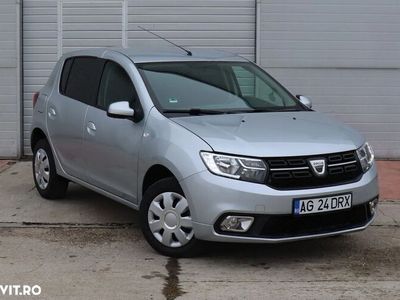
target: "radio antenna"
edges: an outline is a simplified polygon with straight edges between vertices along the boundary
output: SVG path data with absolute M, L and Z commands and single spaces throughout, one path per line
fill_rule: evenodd
M 137 26 L 141 29 L 159 38 L 160 38 L 165 41 L 175 46 L 176 47 L 180 48 L 181 50 L 185 51 L 188 56 L 192 56 L 192 52 L 189 50 L 188 50 L 181 46 L 176 44 L 169 40 L 151 31 L 140 26 Z

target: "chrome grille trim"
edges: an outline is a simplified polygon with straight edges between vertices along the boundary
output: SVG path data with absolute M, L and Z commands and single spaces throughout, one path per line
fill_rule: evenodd
M 307 170 L 310 168 L 308 167 L 294 167 L 292 168 L 273 168 L 269 170 L 272 171 L 285 171 L 300 170 Z
M 329 164 L 328 167 L 342 166 L 343 165 L 354 164 L 358 162 L 355 160 L 352 161 L 339 163 L 333 164 Z

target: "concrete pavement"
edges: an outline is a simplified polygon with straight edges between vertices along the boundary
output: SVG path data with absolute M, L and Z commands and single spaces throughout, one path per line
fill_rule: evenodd
M 157 254 L 145 242 L 138 227 L 138 213 L 77 185 L 71 185 L 66 199 L 51 201 L 40 198 L 33 186 L 30 163 L 20 162 L 0 173 L 0 284 L 39 284 L 43 290 L 40 299 L 176 299 L 203 299 L 226 298 L 230 299 L 255 298 L 284 299 L 296 297 L 302 299 L 381 298 L 394 299 L 400 297 L 400 202 L 390 201 L 381 203 L 378 217 L 373 226 L 363 232 L 339 237 L 277 245 L 257 245 L 211 244 L 204 256 L 191 259 L 168 259 Z

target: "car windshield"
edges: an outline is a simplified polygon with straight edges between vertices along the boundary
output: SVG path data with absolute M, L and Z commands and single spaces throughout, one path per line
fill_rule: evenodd
M 251 112 L 305 110 L 303 106 L 286 90 L 276 81 L 264 71 L 252 63 L 244 62 L 191 62 L 166 62 L 137 64 L 157 108 L 163 113 L 204 114 Z

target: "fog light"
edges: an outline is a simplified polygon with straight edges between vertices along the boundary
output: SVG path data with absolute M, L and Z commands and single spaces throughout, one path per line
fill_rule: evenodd
M 377 212 L 376 211 L 377 207 L 379 199 L 378 201 L 378 198 L 375 198 L 375 199 L 369 202 L 369 208 L 372 216 L 373 215 Z
M 238 232 L 245 232 L 249 229 L 252 224 L 254 220 L 254 217 L 246 216 L 226 216 L 224 220 L 221 222 L 220 226 L 221 230 L 225 231 Z

